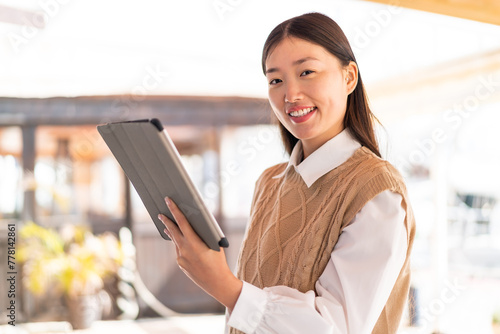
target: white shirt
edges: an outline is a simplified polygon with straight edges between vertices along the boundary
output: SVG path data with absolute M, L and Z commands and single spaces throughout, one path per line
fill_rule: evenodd
M 227 321 L 226 334 L 230 325 L 246 333 L 315 334 L 353 333 L 358 334 L 371 333 L 376 322 L 387 301 L 405 260 L 407 248 L 407 232 L 404 222 L 405 212 L 401 205 L 402 196 L 386 189 L 366 204 L 343 230 L 333 251 L 327 266 L 315 285 L 317 296 L 313 290 L 303 293 L 287 286 L 278 286 L 261 289 L 245 282 L 236 304 L 231 314 L 226 316 Z M 346 161 L 360 146 L 348 130 L 344 130 L 315 151 L 301 162 L 302 146 L 300 140 L 292 151 L 287 169 L 293 167 L 309 187 L 322 176 Z M 285 172 L 273 177 L 282 177 Z

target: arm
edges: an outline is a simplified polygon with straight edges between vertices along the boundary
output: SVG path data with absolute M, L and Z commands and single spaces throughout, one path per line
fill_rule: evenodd
M 228 325 L 249 333 L 370 333 L 388 298 L 405 260 L 407 245 L 407 233 L 404 224 L 405 213 L 401 206 L 401 196 L 385 190 L 365 205 L 341 234 L 327 266 L 316 284 L 317 297 L 312 290 L 304 294 L 294 289 L 282 286 L 260 289 L 243 282 L 243 288 L 236 304 L 229 318 Z

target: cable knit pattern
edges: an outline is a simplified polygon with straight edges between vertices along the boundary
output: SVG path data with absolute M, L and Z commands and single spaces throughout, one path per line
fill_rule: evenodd
M 406 212 L 405 222 L 408 233 L 408 250 L 406 260 L 387 303 L 378 320 L 373 333 L 396 333 L 409 290 L 410 276 L 409 256 L 415 231 L 414 218 L 406 197 L 406 189 L 402 178 L 398 171 L 386 161 L 379 158 L 366 148 L 361 146 L 346 162 L 319 178 L 309 189 L 294 168 L 289 168 L 281 178 L 272 178 L 285 170 L 287 163 L 276 165 L 266 170 L 257 181 L 250 218 L 250 224 L 243 242 L 238 261 L 238 277 L 243 280 L 260 288 L 282 285 L 288 286 L 303 292 L 315 289 L 315 284 L 325 269 L 343 228 L 348 225 L 366 203 L 382 192 L 389 189 L 402 195 L 403 199 L 402 205 Z M 231 328 L 232 334 L 241 332 Z

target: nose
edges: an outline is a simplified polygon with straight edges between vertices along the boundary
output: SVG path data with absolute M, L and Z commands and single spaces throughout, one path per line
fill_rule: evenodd
M 293 103 L 301 99 L 302 97 L 302 93 L 300 87 L 300 85 L 294 80 L 288 80 L 285 84 L 285 95 L 284 99 L 286 103 Z

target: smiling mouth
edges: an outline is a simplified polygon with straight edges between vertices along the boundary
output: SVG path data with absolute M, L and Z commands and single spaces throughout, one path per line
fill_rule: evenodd
M 304 116 L 317 109 L 317 107 L 309 107 L 311 108 L 306 108 L 290 112 L 289 115 L 293 117 L 300 117 Z

